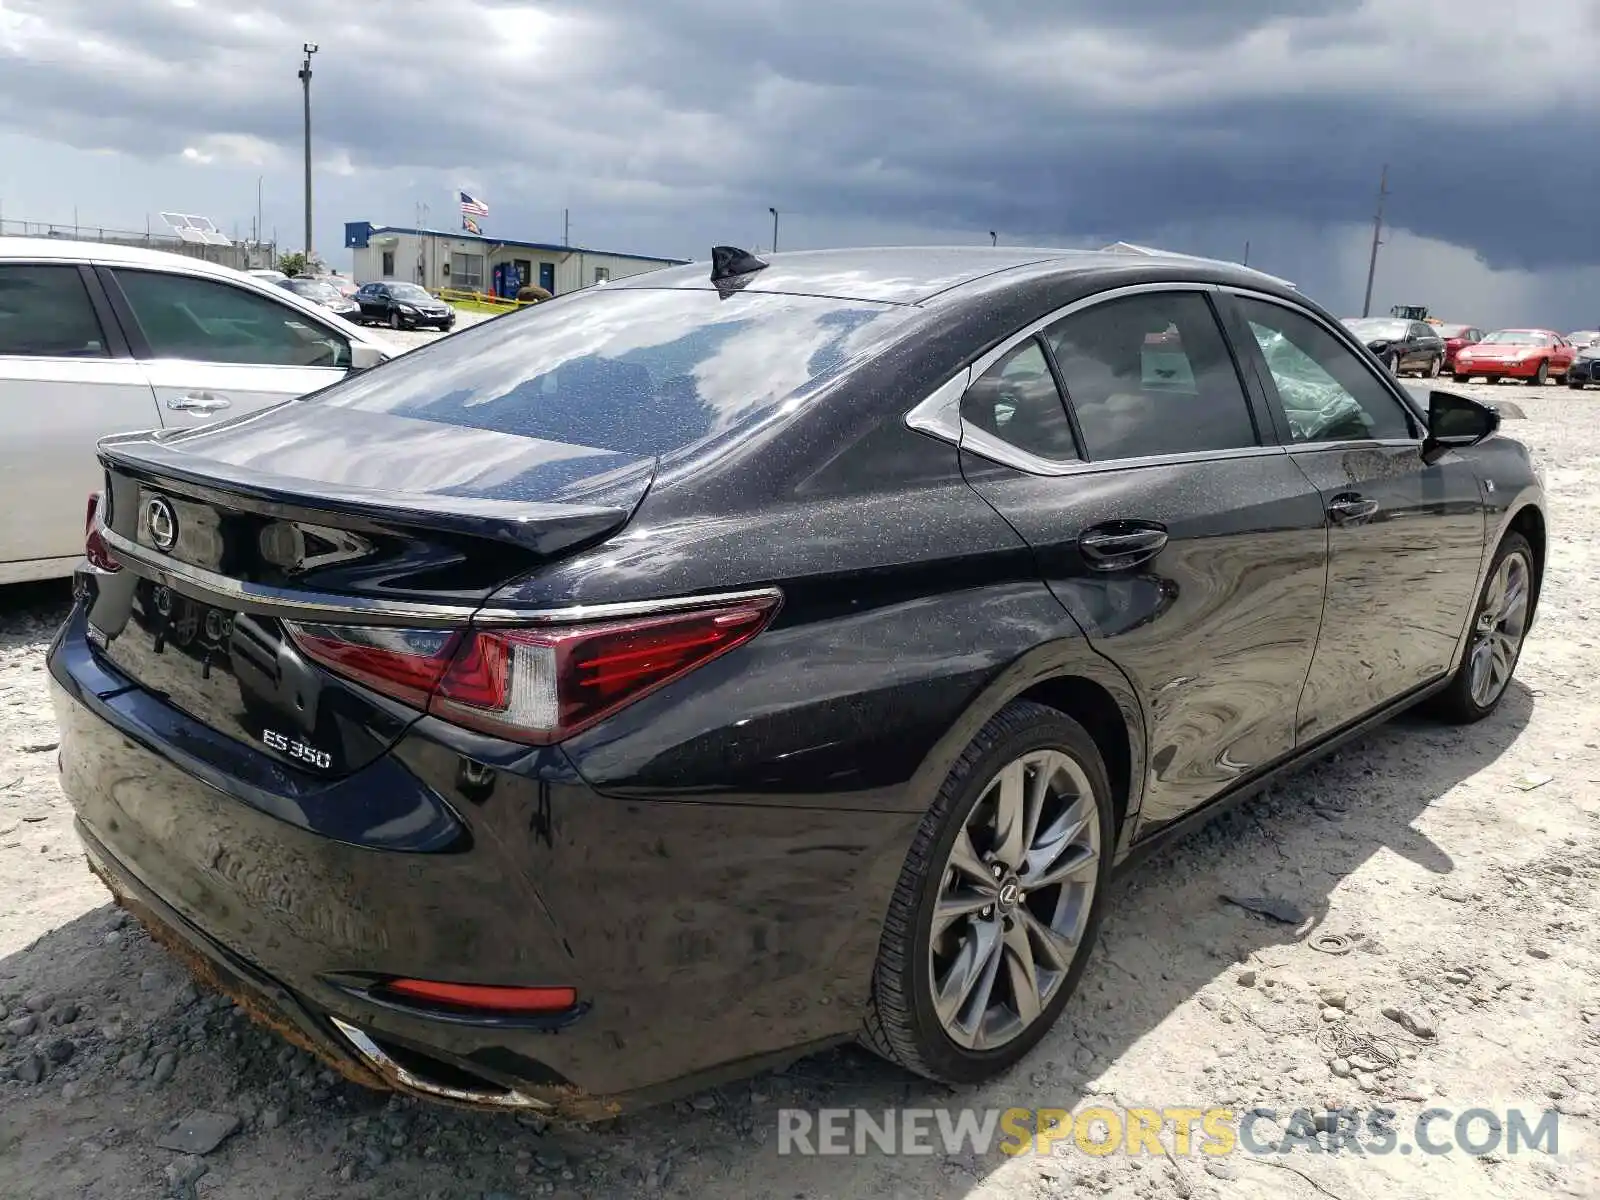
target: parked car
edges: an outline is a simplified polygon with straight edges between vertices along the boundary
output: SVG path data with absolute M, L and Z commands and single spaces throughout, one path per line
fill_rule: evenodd
M 84 493 L 102 477 L 93 452 L 98 437 L 123 431 L 194 426 L 305 394 L 389 357 L 391 347 L 332 313 L 263 280 L 189 257 L 141 249 L 50 239 L 0 238 L 0 583 L 69 575 L 82 550 Z
M 1577 350 L 1600 343 L 1600 331 L 1589 330 L 1571 332 L 1566 335 L 1566 341 Z
M 279 286 L 337 315 L 354 321 L 360 319 L 362 309 L 355 300 L 346 298 L 337 288 L 322 278 L 300 276 L 279 281 Z
M 1423 321 L 1389 317 L 1385 318 L 1347 318 L 1343 323 L 1354 332 L 1393 374 L 1414 371 L 1428 377 L 1437 377 L 1442 370 L 1446 355 L 1444 340 L 1435 328 Z
M 1490 383 L 1497 383 L 1503 378 L 1521 379 L 1531 386 L 1542 386 L 1550 377 L 1563 378 L 1577 354 L 1574 349 L 1561 335 L 1549 330 L 1533 329 L 1507 329 L 1488 333 L 1480 343 L 1458 352 L 1453 374 L 1458 383 L 1481 375 Z
M 249 422 L 101 442 L 107 489 L 92 518 L 74 607 L 48 658 L 60 728 L 60 775 L 94 869 L 164 938 L 188 947 L 254 1013 L 355 1077 L 458 1103 L 593 1116 L 858 1036 L 913 1072 L 962 1085 L 1003 1073 L 1039 1042 L 1067 1004 L 1095 946 L 1114 867 L 1424 699 L 1451 721 L 1478 721 L 1501 703 L 1538 601 L 1546 548 L 1542 489 L 1527 452 L 1478 401 L 1435 391 L 1425 410 L 1326 311 L 1255 271 L 1206 260 L 966 247 L 745 255 L 586 289 L 480 325 Z
M 1459 324 L 1444 324 L 1436 327 L 1436 331 L 1444 341 L 1445 349 L 1444 370 L 1453 369 L 1457 356 L 1461 350 L 1482 340 L 1483 332 L 1480 328 Z
M 1600 384 L 1600 341 L 1576 349 L 1575 357 L 1566 374 L 1567 385 L 1574 390 L 1581 390 L 1590 385 Z
M 456 316 L 454 307 L 434 297 L 418 284 L 388 281 L 369 283 L 360 287 L 354 297 L 364 320 L 383 322 L 396 329 L 432 326 L 447 331 L 454 327 Z

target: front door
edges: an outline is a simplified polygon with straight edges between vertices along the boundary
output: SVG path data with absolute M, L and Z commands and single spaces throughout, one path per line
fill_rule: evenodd
M 160 427 L 151 388 L 137 364 L 127 357 L 115 357 L 76 264 L 0 264 L 0 477 L 5 490 L 0 509 L 0 579 L 29 577 L 20 563 L 82 556 L 85 507 L 89 494 L 101 488 L 104 477 L 95 455 L 96 440 L 110 434 Z
M 135 328 L 129 332 L 157 402 L 164 426 L 193 426 L 301 396 L 341 380 L 350 364 L 349 340 L 294 307 L 222 281 L 165 272 L 101 268 L 109 289 L 118 289 Z
M 1294 749 L 1294 712 L 1314 651 L 1323 605 L 1326 541 L 1318 495 L 1273 436 L 1259 397 L 1249 398 L 1203 288 L 1147 290 L 1080 308 L 1011 349 L 979 375 L 963 403 L 963 468 L 970 482 L 1032 546 L 1043 577 L 1098 650 L 1126 674 L 1145 706 L 1149 763 L 1140 831 L 1170 822 Z M 1063 411 L 1058 376 L 1069 400 Z
M 540 262 L 539 267 L 539 285 L 554 296 L 555 290 L 555 264 L 548 262 Z
M 1255 363 L 1289 442 L 1291 458 L 1317 487 L 1326 511 L 1329 549 L 1326 611 L 1296 725 L 1301 742 L 1314 740 L 1447 673 L 1471 609 L 1484 550 L 1485 520 L 1478 474 L 1454 453 L 1430 467 L 1421 458 L 1422 425 L 1387 377 L 1370 369 L 1361 353 L 1312 316 L 1265 299 L 1240 294 L 1233 301 L 1259 355 Z

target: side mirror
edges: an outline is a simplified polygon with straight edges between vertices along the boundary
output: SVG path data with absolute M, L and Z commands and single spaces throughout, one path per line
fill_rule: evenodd
M 367 370 L 382 364 L 388 360 L 389 355 L 377 347 L 362 343 L 354 343 L 351 348 L 351 359 L 350 372 L 357 372 Z
M 1500 415 L 1496 409 L 1467 397 L 1443 391 L 1432 391 L 1430 395 L 1427 435 L 1422 446 L 1422 460 L 1430 465 L 1438 461 L 1451 449 L 1462 449 L 1478 444 L 1496 432 L 1500 425 Z

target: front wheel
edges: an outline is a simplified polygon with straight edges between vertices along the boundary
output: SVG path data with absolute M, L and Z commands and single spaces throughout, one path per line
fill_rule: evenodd
M 402 329 L 402 319 L 400 313 L 396 310 L 392 310 L 389 314 L 389 325 L 392 330 L 398 331 Z
M 1384 365 L 1391 375 L 1398 376 L 1400 372 L 1400 360 L 1398 354 L 1392 352 L 1384 357 Z
M 1436 707 L 1445 719 L 1458 723 L 1471 723 L 1489 716 L 1502 700 L 1519 659 L 1531 617 L 1536 583 L 1531 546 L 1521 534 L 1511 533 L 1500 543 L 1475 609 L 1468 647 L 1458 670 L 1437 700 Z
M 1567 382 L 1568 389 L 1582 391 L 1585 385 L 1583 381 L 1569 378 Z
M 1426 373 L 1428 378 L 1435 378 L 1439 377 L 1443 369 L 1443 360 L 1442 356 L 1434 356 L 1430 361 Z
M 1526 381 L 1528 386 L 1543 387 L 1549 377 L 1549 365 L 1548 360 L 1542 360 L 1539 364 L 1535 374 Z
M 1472 376 L 1456 371 L 1453 375 L 1454 382 L 1461 384 L 1467 384 Z
M 952 1084 L 976 1083 L 1009 1069 L 1045 1036 L 1080 980 L 1095 939 L 1109 881 L 1115 824 L 1107 775 L 1098 748 L 1081 725 L 1057 711 L 1031 702 L 1013 702 L 985 725 L 951 770 L 918 828 L 893 895 L 879 948 L 864 1039 L 874 1051 L 918 1074 Z

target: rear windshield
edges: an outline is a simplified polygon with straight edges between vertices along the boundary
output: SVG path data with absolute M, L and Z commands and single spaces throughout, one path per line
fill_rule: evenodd
M 319 393 L 309 401 L 641 455 L 664 455 L 716 435 L 829 377 L 916 311 L 878 303 L 801 296 L 735 293 L 724 299 L 712 290 L 597 289 L 489 320 Z

